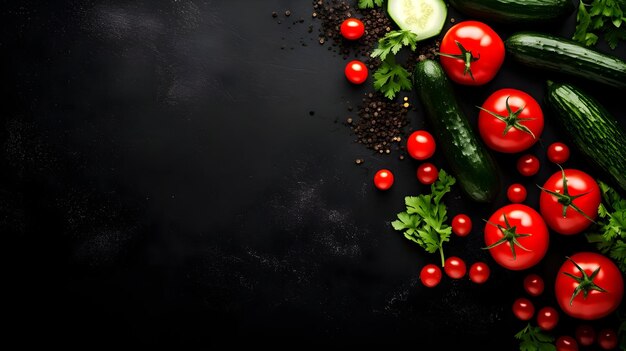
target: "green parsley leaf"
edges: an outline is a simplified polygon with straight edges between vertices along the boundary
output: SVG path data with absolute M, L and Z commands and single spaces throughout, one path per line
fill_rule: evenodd
M 520 351 L 556 351 L 556 348 L 554 344 L 554 337 L 545 333 L 538 327 L 534 327 L 529 324 L 514 336 L 516 339 L 520 340 Z
M 402 90 L 411 91 L 412 85 L 409 72 L 403 67 L 395 62 L 394 56 L 389 56 L 373 74 L 375 90 L 382 92 L 388 99 L 394 99 L 397 93 Z
M 381 7 L 383 4 L 384 0 L 359 0 L 358 5 L 359 8 L 362 9 L 370 8 Z
M 626 1 L 622 0 L 580 0 L 577 15 L 577 25 L 572 39 L 586 46 L 592 46 L 596 44 L 599 38 L 599 34 L 603 34 L 605 40 L 611 49 L 615 49 L 620 41 L 626 41 L 626 29 L 622 25 L 626 20 L 624 13 L 626 10 Z
M 380 57 L 383 62 L 390 53 L 396 55 L 403 46 L 410 46 L 411 50 L 415 51 L 417 47 L 417 35 L 407 30 L 394 30 L 396 31 L 391 31 L 385 34 L 385 36 L 379 39 L 377 47 L 374 50 L 371 55 L 372 58 Z
M 446 223 L 447 219 L 447 209 L 445 205 L 441 200 L 444 195 L 451 191 L 451 187 L 455 184 L 456 180 L 453 176 L 449 175 L 442 169 L 439 174 L 438 180 L 431 185 L 431 193 L 405 197 L 405 202 L 406 210 L 397 214 L 397 219 L 391 223 L 394 229 L 403 232 L 406 238 L 416 243 L 430 253 L 440 252 L 442 267 L 445 261 L 443 251 L 443 244 L 449 241 L 452 231 L 450 226 Z

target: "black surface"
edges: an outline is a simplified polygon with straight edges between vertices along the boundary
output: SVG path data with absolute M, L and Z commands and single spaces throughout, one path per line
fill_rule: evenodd
M 482 249 L 482 220 L 504 202 L 504 193 L 495 204 L 477 206 L 457 191 L 447 198 L 451 213 L 468 212 L 476 225 L 469 238 L 453 238 L 445 253 L 462 257 L 469 263 L 485 259 L 493 269 L 491 280 L 484 286 L 444 278 L 439 288 L 427 289 L 417 280 L 420 267 L 438 260 L 390 229 L 390 222 L 403 205 L 403 196 L 424 190 L 414 179 L 417 162 L 376 155 L 356 143 L 343 121 L 372 85 L 353 87 L 343 78 L 344 59 L 316 43 L 318 22 L 311 20 L 311 1 L 22 1 L 5 2 L 2 12 L 1 67 L 2 107 L 0 131 L 0 223 L 7 276 L 9 334 L 23 343 L 91 347 L 106 345 L 176 346 L 269 343 L 275 345 L 406 345 L 417 350 L 440 346 L 503 350 L 516 349 L 512 335 L 526 324 L 515 319 L 509 309 L 515 297 L 522 296 L 521 273 L 501 270 Z M 474 107 L 496 89 L 505 86 L 524 89 L 541 100 L 546 78 L 566 78 L 525 69 L 508 60 L 495 81 L 481 88 L 457 88 L 464 106 L 475 121 Z M 546 293 L 536 301 L 537 307 L 554 303 L 549 285 L 563 256 L 586 246 L 582 237 L 553 236 L 549 256 L 531 271 L 544 275 L 548 284 Z M 538 184 L 555 171 L 540 144 L 531 149 L 543 161 L 540 174 L 525 180 L 514 171 L 515 157 L 497 156 L 507 183 L 518 180 L 529 186 L 529 204 L 537 206 Z M 624 122 L 619 92 L 592 84 L 584 84 Z M 396 184 L 387 192 L 375 191 L 370 178 L 382 166 L 395 172 Z M 565 139 L 548 115 L 542 145 Z M 575 17 L 544 29 L 570 37 Z M 411 129 L 428 128 L 419 106 L 411 115 Z M 576 322 L 564 317 L 555 334 L 572 334 Z M 575 151 L 569 165 L 593 172 Z M 617 327 L 612 316 L 593 325 Z M 511 28 L 496 27 L 505 39 Z M 446 168 L 438 152 L 433 162 Z M 357 156 L 366 159 L 363 166 L 353 164 Z M 288 8 L 293 14 L 289 20 L 281 14 Z M 277 10 L 282 24 L 270 16 Z M 623 44 L 616 54 L 626 57 Z M 305 23 L 291 24 L 301 17 Z

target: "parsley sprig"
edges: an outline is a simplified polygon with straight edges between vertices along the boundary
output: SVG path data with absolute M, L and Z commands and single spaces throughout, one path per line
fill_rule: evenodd
M 417 35 L 407 30 L 395 30 L 389 32 L 383 37 L 379 39 L 378 44 L 370 56 L 373 58 L 380 58 L 383 62 L 373 75 L 375 90 L 380 91 L 390 100 L 395 98 L 396 94 L 402 90 L 410 91 L 412 85 L 409 72 L 401 65 L 396 62 L 395 55 L 404 47 L 408 47 L 414 52 L 417 47 Z
M 556 351 L 556 348 L 554 344 L 554 337 L 551 336 L 545 333 L 538 327 L 533 327 L 530 323 L 527 326 L 515 335 L 516 339 L 520 340 L 520 351 Z
M 431 193 L 405 197 L 406 210 L 397 214 L 397 219 L 391 223 L 394 229 L 403 232 L 406 238 L 418 244 L 431 254 L 439 251 L 441 258 L 441 264 L 444 266 L 445 259 L 443 251 L 443 243 L 450 241 L 451 228 L 447 223 L 447 209 L 445 205 L 441 200 L 444 195 L 451 191 L 451 187 L 455 184 L 456 180 L 453 176 L 447 174 L 444 170 L 440 170 L 439 176 L 437 181 L 431 185 Z
M 573 39 L 578 42 L 587 46 L 592 46 L 596 44 L 599 38 L 599 34 L 603 34 L 605 40 L 612 49 L 616 48 L 620 40 L 626 40 L 626 25 L 622 26 L 626 20 L 626 1 L 622 0 L 580 0 L 577 15 L 577 23 Z
M 363 9 L 371 8 L 380 7 L 383 5 L 384 0 L 359 0 L 358 3 L 358 8 Z

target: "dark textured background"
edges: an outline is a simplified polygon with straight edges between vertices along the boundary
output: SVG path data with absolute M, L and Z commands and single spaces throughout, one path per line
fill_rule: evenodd
M 509 308 L 516 297 L 524 295 L 521 284 L 524 273 L 501 270 L 482 249 L 482 220 L 506 201 L 503 193 L 495 204 L 476 206 L 456 190 L 446 199 L 452 213 L 469 212 L 476 226 L 469 238 L 453 238 L 445 252 L 471 262 L 486 260 L 494 270 L 485 286 L 445 278 L 436 289 L 423 288 L 417 277 L 421 266 L 438 260 L 390 229 L 390 222 L 402 208 L 404 196 L 424 190 L 415 179 L 416 162 L 375 155 L 357 143 L 343 122 L 372 84 L 354 87 L 343 78 L 344 59 L 316 43 L 319 23 L 311 19 L 312 1 L 198 1 L 22 1 L 3 1 L 1 20 L 0 229 L 7 270 L 2 289 L 10 293 L 5 312 L 11 328 L 5 332 L 23 343 L 91 347 L 102 345 L 175 346 L 238 344 L 290 346 L 307 345 L 407 345 L 418 350 L 441 346 L 499 350 L 516 349 L 512 335 L 526 324 L 514 319 Z M 495 81 L 481 88 L 456 88 L 472 122 L 476 118 L 475 108 L 493 91 L 504 86 L 524 89 L 541 100 L 546 78 L 566 79 L 527 69 L 507 61 Z M 582 237 L 552 236 L 550 255 L 531 271 L 542 274 L 548 284 L 546 294 L 535 300 L 536 306 L 555 305 L 550 285 L 564 255 L 587 248 Z M 540 174 L 525 180 L 514 171 L 515 158 L 497 155 L 507 185 L 516 180 L 529 186 L 529 204 L 537 205 L 538 185 L 557 169 L 547 162 L 542 144 L 531 149 L 543 162 Z M 585 83 L 622 121 L 621 92 Z M 378 192 L 370 181 L 377 168 L 391 168 L 397 183 L 388 192 Z M 543 145 L 565 138 L 547 114 Z M 573 32 L 574 14 L 566 22 L 543 29 L 569 37 Z M 411 129 L 429 128 L 419 107 L 410 114 Z M 555 334 L 572 334 L 576 322 L 563 317 Z M 569 164 L 594 173 L 575 151 Z M 617 327 L 612 316 L 593 325 Z M 513 29 L 495 26 L 504 39 Z M 433 162 L 446 168 L 438 152 Z M 353 164 L 357 156 L 366 160 L 363 166 Z M 270 16 L 276 10 L 282 25 Z M 626 57 L 624 45 L 615 53 Z M 290 20 L 281 15 L 289 8 Z

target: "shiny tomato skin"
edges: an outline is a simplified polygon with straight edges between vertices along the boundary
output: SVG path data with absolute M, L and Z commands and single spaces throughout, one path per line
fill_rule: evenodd
M 452 232 L 456 235 L 460 237 L 464 237 L 470 234 L 472 227 L 472 222 L 470 217 L 464 214 L 459 214 L 452 218 L 451 224 Z
M 467 268 L 465 262 L 459 257 L 452 256 L 446 259 L 444 263 L 444 271 L 450 278 L 455 279 L 459 279 L 466 275 Z
M 515 184 L 510 185 L 508 189 L 507 190 L 507 197 L 510 202 L 515 203 L 521 203 L 525 201 L 527 196 L 527 191 L 526 189 L 523 185 L 518 183 L 513 183 Z
M 520 156 L 517 162 L 516 166 L 519 173 L 524 176 L 529 177 L 537 174 L 540 168 L 540 160 L 535 156 L 531 154 L 527 154 Z
M 380 190 L 388 190 L 392 186 L 394 182 L 394 178 L 393 174 L 390 170 L 386 169 L 382 169 L 378 171 L 377 171 L 374 177 L 374 186 Z
M 565 162 L 569 159 L 570 155 L 570 151 L 569 147 L 565 144 L 561 142 L 555 142 L 548 146 L 547 153 L 547 157 L 549 161 L 554 163 L 561 164 Z
M 490 268 L 486 263 L 482 262 L 475 262 L 470 268 L 469 273 L 469 277 L 471 281 L 477 284 L 481 284 L 485 283 L 488 279 L 490 275 Z
M 575 333 L 576 339 L 579 344 L 583 346 L 589 346 L 593 345 L 596 339 L 596 333 L 594 328 L 589 324 L 581 324 L 576 328 Z
M 505 56 L 505 49 L 503 41 L 500 37 L 491 27 L 484 23 L 479 21 L 464 21 L 458 23 L 450 28 L 445 34 L 441 42 L 440 49 L 440 53 L 451 55 L 461 55 L 461 50 L 456 43 L 458 41 L 467 50 L 471 52 L 473 57 L 479 59 L 471 63 L 471 70 L 474 80 L 469 73 L 465 73 L 465 64 L 463 59 L 440 56 L 440 61 L 446 73 L 451 80 L 459 84 L 466 85 L 484 85 L 493 79 L 499 71 Z
M 535 308 L 533 303 L 529 299 L 521 297 L 515 300 L 512 307 L 512 310 L 515 317 L 523 321 L 528 321 L 532 318 L 535 312 Z
M 479 111 L 478 122 L 478 127 L 479 133 L 482 139 L 488 147 L 496 151 L 504 153 L 516 153 L 526 150 L 535 144 L 539 139 L 544 127 L 544 116 L 541 108 L 538 102 L 531 96 L 525 92 L 520 90 L 508 88 L 503 88 L 492 93 L 485 101 L 482 106 L 483 110 Z M 521 110 L 517 118 L 524 119 L 533 119 L 517 122 L 521 125 L 529 129 L 531 133 L 515 127 L 507 127 L 507 123 L 487 112 L 486 110 L 506 118 L 510 116 L 510 113 L 506 106 L 507 98 L 510 110 L 514 113 Z M 503 133 L 507 130 L 506 134 Z
M 429 185 L 435 182 L 438 178 L 439 172 L 437 167 L 431 163 L 427 162 L 420 165 L 417 170 L 417 178 L 419 182 L 425 185 Z
M 417 130 L 410 134 L 407 140 L 407 145 L 406 145 L 408 154 L 413 158 L 417 160 L 424 160 L 430 158 L 435 153 L 436 147 L 436 143 L 434 138 L 432 134 L 425 130 Z
M 544 291 L 545 285 L 543 278 L 536 274 L 529 274 L 524 278 L 523 285 L 525 291 L 530 295 L 534 297 L 541 295 Z
M 608 328 L 606 329 L 602 329 L 598 334 L 598 345 L 604 350 L 612 350 L 617 348 L 618 342 L 618 338 L 617 333 L 612 329 Z
M 344 72 L 346 77 L 348 81 L 354 84 L 360 84 L 364 83 L 367 79 L 368 75 L 368 69 L 366 65 L 362 62 L 358 60 L 352 60 L 346 64 Z
M 593 222 L 570 207 L 567 208 L 566 216 L 564 218 L 562 214 L 563 205 L 559 203 L 557 197 L 552 195 L 545 191 L 541 191 L 539 204 L 540 212 L 551 229 L 560 234 L 569 235 L 577 234 L 588 228 Z M 601 194 L 599 186 L 595 179 L 585 172 L 575 169 L 564 169 L 565 175 L 567 179 L 568 193 L 573 196 L 587 193 L 572 202 L 589 217 L 593 219 L 597 217 L 598 208 L 601 201 Z M 563 187 L 562 172 L 559 170 L 549 177 L 543 185 L 543 188 L 554 192 L 563 193 Z
M 506 228 L 506 223 L 504 219 L 505 214 L 511 227 L 516 227 L 516 234 L 531 234 L 531 235 L 517 238 L 518 243 L 526 249 L 524 249 L 514 244 L 516 255 L 514 260 L 510 244 L 506 242 L 494 247 L 490 248 L 489 252 L 494 260 L 501 266 L 510 270 L 522 270 L 527 269 L 535 265 L 541 261 L 545 255 L 548 249 L 549 241 L 548 228 L 539 213 L 529 206 L 522 204 L 508 204 L 493 213 L 485 225 L 484 234 L 484 239 L 486 248 L 504 238 L 502 230 L 492 224 L 500 225 Z
M 578 345 L 576 341 L 573 337 L 569 336 L 561 336 L 559 337 L 558 337 L 555 344 L 556 348 L 556 351 L 577 351 L 579 350 Z
M 420 279 L 425 287 L 433 287 L 437 286 L 440 282 L 442 278 L 442 274 L 441 270 L 437 265 L 431 264 L 427 264 L 421 269 L 420 274 Z
M 624 291 L 624 283 L 621 272 L 612 260 L 601 254 L 592 252 L 580 252 L 573 255 L 562 264 L 557 274 L 555 282 L 555 294 L 557 302 L 563 312 L 571 317 L 586 320 L 596 320 L 607 316 L 616 310 L 621 303 Z M 590 289 L 586 298 L 582 291 L 575 297 L 570 306 L 570 300 L 579 284 L 576 280 L 564 273 L 568 273 L 576 277 L 581 277 L 582 274 L 573 262 L 577 264 L 590 276 L 599 267 L 601 268 L 592 282 L 607 292 Z
M 547 306 L 540 309 L 537 313 L 537 324 L 541 329 L 545 331 L 549 331 L 553 329 L 557 326 L 559 319 L 559 314 L 557 310 L 552 307 Z
M 346 39 L 351 40 L 356 40 L 362 37 L 365 31 L 365 27 L 362 21 L 356 18 L 348 18 L 342 22 L 340 28 L 340 32 L 342 36 Z

